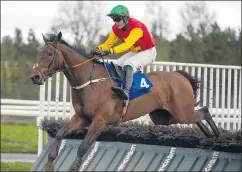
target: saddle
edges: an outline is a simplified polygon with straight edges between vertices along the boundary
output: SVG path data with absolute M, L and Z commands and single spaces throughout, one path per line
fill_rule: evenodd
M 132 100 L 148 93 L 152 91 L 149 89 L 153 86 L 152 84 L 146 75 L 140 71 L 136 71 L 138 72 L 135 72 L 133 78 L 133 82 L 130 91 L 129 98 L 130 102 Z M 117 65 L 112 62 L 105 62 L 105 66 L 106 65 L 111 78 L 118 82 L 118 86 L 123 89 L 124 85 L 125 85 L 124 82 L 125 72 L 122 68 L 122 67 Z
M 120 80 L 124 80 L 125 75 L 125 71 L 121 68 L 123 67 L 117 65 L 112 62 L 108 63 L 106 63 L 107 68 L 109 73 L 112 78 L 117 78 L 115 79 L 119 78 Z

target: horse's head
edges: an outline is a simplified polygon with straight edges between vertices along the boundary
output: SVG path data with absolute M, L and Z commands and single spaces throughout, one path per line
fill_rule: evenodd
M 60 50 L 59 51 L 59 46 L 62 35 L 62 34 L 63 33 L 59 32 L 58 36 L 51 42 L 42 34 L 45 45 L 43 49 L 40 53 L 40 55 L 38 61 L 33 67 L 33 69 L 31 73 L 31 80 L 32 80 L 34 84 L 43 85 L 45 81 L 55 73 L 59 71 L 64 65 L 64 59 L 62 54 Z

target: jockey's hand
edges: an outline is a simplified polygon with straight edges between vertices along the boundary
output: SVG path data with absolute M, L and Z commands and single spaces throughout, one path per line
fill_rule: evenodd
M 95 54 L 98 56 L 106 56 L 110 54 L 110 51 L 108 50 L 101 50 Z
M 96 49 L 91 51 L 90 54 L 93 56 L 97 55 L 97 53 L 101 51 L 98 47 Z

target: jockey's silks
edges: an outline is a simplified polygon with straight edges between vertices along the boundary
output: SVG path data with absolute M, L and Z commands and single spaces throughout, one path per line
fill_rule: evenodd
M 117 46 L 113 47 L 114 54 L 115 53 L 120 53 L 128 50 L 129 49 L 134 52 L 138 52 L 149 49 L 155 46 L 157 44 L 156 43 L 150 32 L 148 30 L 146 26 L 141 22 L 131 17 L 125 31 L 121 30 L 123 29 L 118 29 L 116 25 L 114 24 L 107 40 L 102 44 L 97 47 L 103 50 L 108 50 L 120 39 L 123 43 Z

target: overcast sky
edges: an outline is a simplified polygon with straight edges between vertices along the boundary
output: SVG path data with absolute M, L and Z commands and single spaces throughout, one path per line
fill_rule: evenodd
M 51 25 L 54 17 L 57 11 L 58 1 L 1 1 L 1 38 L 5 35 L 9 35 L 13 36 L 15 27 L 20 28 L 23 32 L 24 39 L 27 35 L 29 28 L 33 28 L 38 39 L 41 39 L 41 33 L 47 32 Z M 208 6 L 210 11 L 216 12 L 217 17 L 217 21 L 222 28 L 228 27 L 229 26 L 233 28 L 241 28 L 241 1 L 207 1 Z M 145 7 L 145 1 L 106 1 L 106 7 L 103 11 L 103 15 L 106 15 L 115 5 L 122 4 L 127 6 L 131 14 L 138 19 L 141 20 L 143 19 Z M 179 15 L 178 12 L 180 8 L 184 3 L 184 1 L 162 1 L 164 7 L 168 9 L 169 13 L 169 22 L 171 26 L 172 30 L 171 37 L 173 37 L 180 29 Z M 106 27 L 106 32 L 108 32 L 112 24 L 110 18 L 109 20 L 107 16 L 108 25 Z

